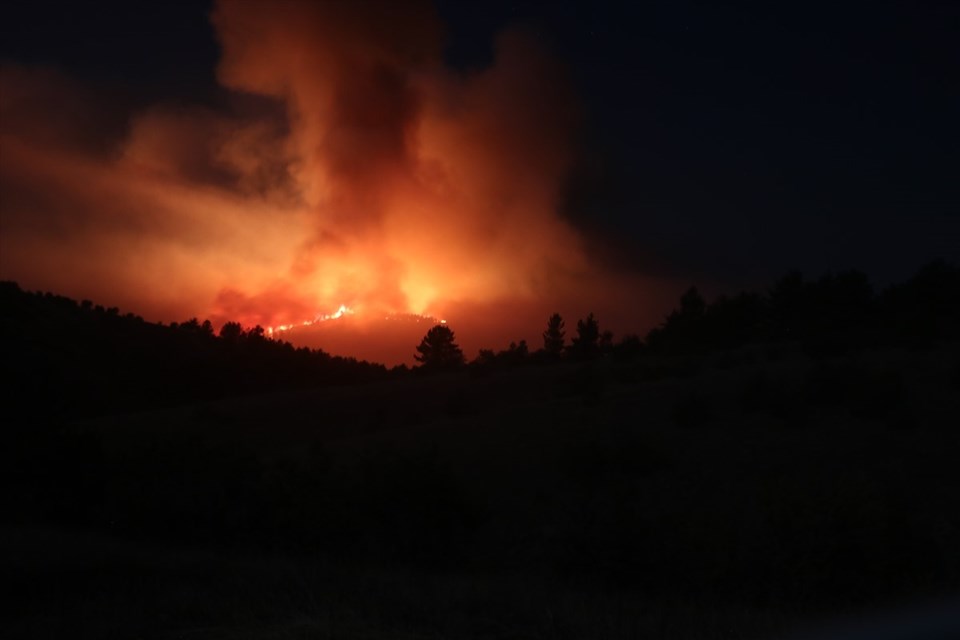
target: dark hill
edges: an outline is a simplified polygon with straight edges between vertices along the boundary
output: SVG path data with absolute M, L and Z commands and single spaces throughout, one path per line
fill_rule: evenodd
M 231 324 L 219 337 L 200 321 L 162 327 L 89 304 L 2 287 L 5 443 L 0 460 L 5 488 L 0 537 L 7 552 L 0 568 L 16 588 L 6 599 L 5 637 L 291 638 L 314 637 L 461 638 L 766 638 L 838 615 L 867 616 L 960 593 L 960 511 L 955 506 L 960 477 L 960 370 L 956 268 L 936 263 L 908 282 L 878 294 L 857 274 L 840 274 L 813 281 L 787 277 L 769 292 L 706 303 L 693 291 L 648 339 L 611 340 L 587 322 L 578 348 L 547 354 L 517 343 L 456 370 L 420 375 L 296 349 Z
M 383 366 L 325 354 L 322 350 L 296 349 L 287 343 L 265 339 L 259 326 L 247 331 L 230 322 L 217 335 L 210 323 L 195 319 L 169 325 L 150 323 L 131 313 L 51 294 L 23 292 L 14 282 L 0 282 L 0 356 L 4 380 L 3 401 L 8 413 L 46 421 L 134 411 L 211 399 L 328 384 L 346 384 L 382 378 L 388 374 Z

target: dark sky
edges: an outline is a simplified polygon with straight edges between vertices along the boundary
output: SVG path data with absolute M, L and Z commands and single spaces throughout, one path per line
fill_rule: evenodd
M 581 227 L 619 246 L 607 256 L 648 272 L 711 278 L 737 286 L 762 284 L 794 266 L 814 275 L 828 269 L 862 268 L 880 282 L 901 278 L 932 257 L 956 258 L 960 236 L 960 2 L 766 3 L 683 2 L 621 3 L 579 2 L 465 2 L 442 0 L 437 9 L 448 30 L 447 60 L 461 69 L 481 68 L 491 61 L 494 33 L 511 24 L 534 31 L 567 66 L 581 103 L 580 162 L 570 186 L 566 212 Z M 216 104 L 226 98 L 213 79 L 218 50 L 208 19 L 209 3 L 86 3 L 37 1 L 6 6 L 0 15 L 0 58 L 20 63 L 52 65 L 95 86 L 108 87 L 134 106 L 163 99 Z

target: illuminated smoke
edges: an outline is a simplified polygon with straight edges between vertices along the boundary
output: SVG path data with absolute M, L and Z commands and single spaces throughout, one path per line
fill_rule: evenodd
M 303 322 L 345 306 L 357 312 L 352 321 L 395 313 L 429 314 L 448 318 L 476 346 L 495 346 L 524 326 L 535 337 L 542 321 L 556 308 L 582 313 L 605 306 L 625 317 L 639 306 L 633 290 L 591 266 L 578 233 L 558 215 L 563 185 L 574 155 L 570 143 L 578 113 L 561 68 L 529 37 L 511 30 L 498 35 L 494 64 L 483 71 L 463 73 L 444 67 L 442 27 L 430 9 L 403 3 L 220 2 L 211 18 L 223 51 L 217 78 L 229 89 L 273 98 L 286 116 L 214 111 L 161 105 L 132 115 L 120 135 L 90 140 L 89 131 L 106 129 L 90 120 L 99 105 L 70 81 L 49 71 L 6 66 L 0 72 L 0 194 L 0 276 L 79 297 L 91 297 L 167 321 L 195 315 L 271 327 Z M 63 117 L 64 103 L 78 116 Z
M 571 157 L 568 138 L 575 112 L 558 68 L 533 43 L 512 32 L 499 37 L 496 63 L 486 71 L 463 77 L 444 68 L 440 55 L 440 31 L 430 11 L 364 3 L 361 14 L 340 4 L 283 4 L 223 3 L 213 17 L 224 51 L 218 77 L 229 87 L 276 97 L 287 104 L 290 128 L 291 173 L 312 223 L 291 265 L 290 277 L 301 291 L 312 291 L 329 304 L 346 303 L 361 309 L 376 306 L 391 311 L 435 312 L 451 302 L 545 295 L 552 279 L 586 265 L 576 235 L 556 215 L 561 183 Z

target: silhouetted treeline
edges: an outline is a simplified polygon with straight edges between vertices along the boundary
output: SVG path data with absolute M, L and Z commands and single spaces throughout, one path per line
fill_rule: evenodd
M 53 416 L 76 417 L 114 413 L 307 385 L 353 383 L 386 377 L 385 367 L 340 357 L 266 338 L 260 326 L 247 330 L 230 321 L 216 334 L 211 322 L 194 319 L 169 325 L 150 323 L 135 315 L 51 294 L 23 292 L 15 283 L 0 283 L 0 356 L 5 377 L 4 402 L 8 410 L 44 420 Z M 680 305 L 643 339 L 635 335 L 622 336 L 618 342 L 592 313 L 576 322 L 575 331 L 565 331 L 564 319 L 557 313 L 548 318 L 541 348 L 533 350 L 522 340 L 501 351 L 483 349 L 469 365 L 475 374 L 532 363 L 576 362 L 605 357 L 628 361 L 646 354 L 661 356 L 696 355 L 758 343 L 798 345 L 810 355 L 838 355 L 864 348 L 885 345 L 928 347 L 960 337 L 960 268 L 939 260 L 924 267 L 909 280 L 876 293 L 865 274 L 853 270 L 806 281 L 798 272 L 783 277 L 766 292 L 721 296 L 709 304 L 694 287 L 680 298 Z M 449 328 L 437 325 L 417 348 L 424 370 L 451 370 L 463 365 L 463 357 Z
M 795 342 L 812 355 L 839 355 L 863 348 L 881 346 L 930 347 L 942 341 L 960 338 L 960 269 L 943 261 L 928 264 L 906 282 L 875 292 L 866 275 L 857 270 L 825 275 L 816 280 L 805 280 L 799 272 L 782 277 L 766 294 L 742 293 L 734 297 L 722 296 L 708 305 L 694 287 L 681 297 L 681 305 L 668 316 L 663 324 L 648 334 L 645 345 L 651 352 L 690 354 L 737 347 L 750 343 Z
M 868 347 L 889 346 L 928 348 L 943 342 L 960 338 L 960 268 L 940 260 L 927 265 L 907 281 L 876 292 L 864 273 L 850 270 L 807 281 L 796 271 L 778 280 L 766 293 L 744 292 L 732 297 L 722 295 L 709 304 L 694 286 L 681 295 L 679 306 L 670 312 L 661 325 L 651 330 L 643 340 L 638 335 L 626 335 L 616 342 L 612 333 L 603 330 L 593 313 L 577 321 L 576 331 L 567 341 L 563 318 L 555 313 L 548 319 L 541 349 L 530 351 L 524 341 L 513 343 L 504 351 L 482 350 L 471 366 L 476 373 L 523 364 L 581 361 L 607 356 L 628 361 L 644 354 L 660 356 L 692 356 L 741 347 L 748 344 L 794 344 L 812 356 L 842 355 Z
M 41 421 L 56 417 L 70 418 L 122 412 L 307 385 L 352 383 L 384 377 L 388 371 L 381 365 L 344 358 L 266 338 L 261 327 L 245 330 L 238 323 L 228 322 L 217 335 L 209 321 L 192 320 L 166 325 L 147 322 L 138 316 L 48 293 L 27 293 L 10 281 L 0 283 L 0 357 L 4 374 L 4 405 L 8 414 L 22 414 Z

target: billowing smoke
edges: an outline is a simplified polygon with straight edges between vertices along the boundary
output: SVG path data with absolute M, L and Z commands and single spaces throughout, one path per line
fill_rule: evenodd
M 556 215 L 560 187 L 571 158 L 569 140 L 574 110 L 559 70 L 532 42 L 508 32 L 498 40 L 496 63 L 486 71 L 465 77 L 446 71 L 440 57 L 441 33 L 430 12 L 395 3 L 360 3 L 360 9 L 341 3 L 309 4 L 226 3 L 213 15 L 224 53 L 218 76 L 230 88 L 273 96 L 286 102 L 291 131 L 289 171 L 312 224 L 293 259 L 291 275 L 303 292 L 314 292 L 320 299 L 363 308 L 371 305 L 417 312 L 444 312 L 443 306 L 459 300 L 482 301 L 547 293 L 556 274 L 584 270 L 585 262 L 576 236 Z
M 117 304 L 157 319 L 180 319 L 195 315 L 267 326 L 303 320 L 348 304 L 360 319 L 397 311 L 449 317 L 470 346 L 499 346 L 524 323 L 532 337 L 551 310 L 617 309 L 621 327 L 639 305 L 637 287 L 592 267 L 579 234 L 558 215 L 564 182 L 573 160 L 572 138 L 578 111 L 561 67 L 530 37 L 507 30 L 496 41 L 493 65 L 469 74 L 446 68 L 442 58 L 443 30 L 430 8 L 401 3 L 224 2 L 219 3 L 211 18 L 223 51 L 217 77 L 226 88 L 274 101 L 279 109 L 220 111 L 162 104 L 127 117 L 125 129 L 104 120 L 97 99 L 55 72 L 6 65 L 0 72 L 0 194 L 0 276 L 26 285 Z

